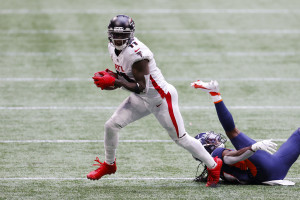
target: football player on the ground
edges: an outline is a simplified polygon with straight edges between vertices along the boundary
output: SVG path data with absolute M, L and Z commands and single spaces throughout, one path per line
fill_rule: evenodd
M 225 141 L 220 134 L 216 134 L 213 132 L 201 133 L 196 136 L 212 156 L 217 156 L 222 159 L 223 163 L 220 176 L 224 181 L 235 182 L 243 184 L 256 183 L 260 184 L 261 183 L 272 185 L 294 185 L 294 183 L 284 179 L 293 163 L 297 160 L 300 153 L 300 128 L 298 128 L 280 148 L 276 151 L 276 144 L 268 140 L 257 142 L 246 135 L 237 129 L 232 116 L 223 101 L 219 92 L 219 86 L 217 81 L 206 82 L 198 81 L 191 84 L 192 87 L 200 89 L 209 93 L 214 103 L 219 120 L 229 139 L 236 149 L 237 150 L 226 149 L 223 144 Z M 200 181 L 205 178 L 204 173 L 195 179 Z
M 178 105 L 178 95 L 176 90 L 171 84 L 167 83 L 159 68 L 157 66 L 152 53 L 147 46 L 140 41 L 134 36 L 135 26 L 134 21 L 129 17 L 125 15 L 118 15 L 110 21 L 108 28 L 108 37 L 109 41 L 108 48 L 111 58 L 115 66 L 116 74 L 108 70 L 95 73 L 93 78 L 96 85 L 102 89 L 114 89 L 120 87 L 132 92 L 117 109 L 109 120 L 105 124 L 104 140 L 105 154 L 105 162 L 100 162 L 98 158 L 95 159 L 100 167 L 87 175 L 88 179 L 96 180 L 107 174 L 111 174 L 116 172 L 116 151 L 118 144 L 118 134 L 121 128 L 152 113 L 168 133 L 175 143 L 187 150 L 195 157 L 205 163 L 209 169 L 209 179 L 206 186 L 213 186 L 217 184 L 219 180 L 220 169 L 222 165 L 222 160 L 217 158 L 213 159 L 209 153 L 204 148 L 201 143 L 185 131 L 184 123 Z

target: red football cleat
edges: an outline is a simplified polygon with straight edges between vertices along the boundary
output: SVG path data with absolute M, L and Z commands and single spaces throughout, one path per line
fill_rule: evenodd
M 214 158 L 214 159 L 217 164 L 217 166 L 216 167 L 212 169 L 208 169 L 208 178 L 207 182 L 206 187 L 216 187 L 218 183 L 220 178 L 220 174 L 222 166 L 223 163 L 221 159 L 217 157 Z
M 105 162 L 100 162 L 98 157 L 97 156 L 95 161 L 99 163 L 100 164 L 93 164 L 93 166 L 100 166 L 99 168 L 95 170 L 90 172 L 87 176 L 87 178 L 93 180 L 97 180 L 101 178 L 102 176 L 106 175 L 113 174 L 115 173 L 117 169 L 116 163 L 115 161 L 113 165 L 110 165 Z

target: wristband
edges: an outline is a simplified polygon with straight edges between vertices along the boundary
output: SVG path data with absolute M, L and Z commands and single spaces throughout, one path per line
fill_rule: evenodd
M 140 94 L 139 84 L 137 82 L 134 90 L 134 91 L 136 94 Z

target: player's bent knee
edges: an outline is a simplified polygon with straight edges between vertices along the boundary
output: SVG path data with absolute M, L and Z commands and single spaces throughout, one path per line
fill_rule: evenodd
M 111 119 L 108 120 L 105 124 L 105 130 L 107 133 L 114 132 L 118 132 L 122 127 L 111 118 Z

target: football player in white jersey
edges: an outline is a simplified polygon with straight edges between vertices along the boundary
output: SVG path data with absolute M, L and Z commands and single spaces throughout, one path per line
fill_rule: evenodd
M 96 160 L 99 164 L 99 168 L 90 172 L 87 176 L 88 179 L 96 180 L 107 174 L 112 174 L 116 172 L 116 151 L 118 144 L 118 134 L 120 129 L 133 122 L 152 113 L 164 128 L 175 143 L 187 150 L 196 158 L 204 162 L 208 166 L 209 178 L 206 186 L 214 186 L 218 183 L 220 175 L 220 170 L 222 166 L 222 161 L 218 158 L 212 158 L 199 141 L 189 135 L 185 130 L 184 123 L 178 105 L 178 95 L 176 89 L 165 80 L 160 70 L 157 66 L 152 53 L 146 45 L 145 45 L 134 36 L 135 26 L 134 21 L 129 16 L 123 15 L 118 15 L 110 20 L 108 27 L 108 37 L 109 41 L 108 48 L 111 58 L 115 66 L 116 73 L 106 69 L 105 71 L 97 72 L 93 78 L 96 85 L 102 89 L 113 90 L 117 88 L 122 88 L 128 90 L 130 94 L 117 109 L 109 120 L 105 124 L 104 142 L 105 152 L 105 162 L 100 162 L 98 156 Z

